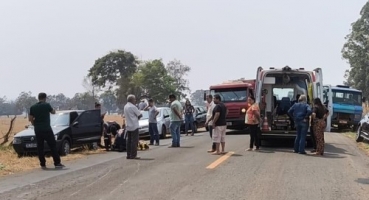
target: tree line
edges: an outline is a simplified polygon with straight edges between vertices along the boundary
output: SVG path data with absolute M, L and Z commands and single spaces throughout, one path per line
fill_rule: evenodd
M 189 82 L 186 76 L 190 73 L 191 68 L 177 60 L 170 61 L 165 65 L 161 59 L 147 60 L 139 60 L 135 55 L 130 52 L 122 50 L 113 51 L 102 57 L 97 59 L 94 64 L 89 70 L 82 83 L 86 90 L 85 92 L 77 93 L 72 97 L 68 97 L 61 93 L 48 96 L 48 102 L 55 108 L 59 110 L 78 109 L 83 110 L 94 109 L 94 102 L 100 102 L 108 112 L 114 112 L 122 110 L 126 102 L 127 95 L 134 94 L 137 98 L 146 97 L 153 98 L 158 103 L 165 103 L 169 94 L 175 94 L 180 98 L 186 98 L 186 93 L 190 93 Z M 18 115 L 24 113 L 28 114 L 29 107 L 38 101 L 36 95 L 29 92 L 21 92 L 17 99 L 13 101 L 8 101 L 6 97 L 0 98 L 0 115 Z M 196 105 L 204 105 L 202 90 L 197 90 L 189 96 Z
M 343 58 L 349 63 L 350 67 L 349 69 L 345 71 L 345 75 L 344 76 L 345 80 L 344 84 L 352 87 L 362 91 L 364 97 L 369 97 L 369 0 L 363 7 L 360 12 L 360 18 L 353 23 L 351 33 L 347 35 L 345 39 L 347 40 L 342 49 L 342 54 Z

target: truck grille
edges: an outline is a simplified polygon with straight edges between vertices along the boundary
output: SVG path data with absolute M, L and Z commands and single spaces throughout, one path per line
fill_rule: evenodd
M 351 114 L 341 113 L 338 114 L 338 119 L 340 120 L 344 120 L 351 121 Z
M 228 110 L 228 116 L 226 117 L 231 118 L 239 118 L 240 116 L 240 112 L 241 112 L 239 108 L 232 108 Z

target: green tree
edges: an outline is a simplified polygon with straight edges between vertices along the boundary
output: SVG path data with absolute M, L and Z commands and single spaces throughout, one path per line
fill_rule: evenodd
M 92 96 L 89 92 L 86 92 L 82 93 L 76 93 L 74 97 L 71 99 L 70 108 L 71 109 L 88 110 L 94 109 L 94 104 L 97 100 L 97 99 L 92 97 Z
M 88 75 L 91 79 L 92 84 L 95 86 L 111 89 L 114 88 L 116 89 L 116 93 L 118 100 L 118 105 L 121 110 L 126 101 L 126 96 L 130 93 L 135 94 L 137 88 L 133 87 L 132 82 L 132 76 L 137 70 L 138 61 L 134 55 L 130 52 L 119 50 L 117 51 L 111 52 L 103 57 L 96 60 L 94 66 L 89 69 Z
M 17 109 L 24 111 L 25 111 L 27 116 L 28 116 L 30 107 L 38 101 L 36 98 L 37 97 L 32 96 L 32 93 L 30 92 L 21 92 L 17 99 L 16 100 L 16 105 Z
M 175 79 L 168 74 L 168 72 L 163 63 L 159 58 L 155 60 L 149 61 L 144 62 L 139 68 L 137 72 L 133 75 L 132 84 L 136 86 L 138 91 L 142 91 L 141 92 L 140 96 L 145 96 L 145 95 L 149 96 L 155 100 L 156 102 L 161 103 L 165 102 L 169 94 L 173 93 L 174 94 L 178 93 L 176 90 L 175 83 L 176 83 Z
M 350 65 L 350 69 L 345 72 L 346 81 L 343 83 L 350 86 L 363 91 L 363 95 L 367 97 L 369 96 L 369 2 L 367 2 L 362 9 L 360 13 L 361 17 L 357 21 L 352 24 L 352 30 L 350 34 L 346 36 L 346 42 L 343 47 L 342 52 L 343 58 L 347 60 Z
M 106 91 L 100 95 L 100 99 L 102 100 L 103 106 L 107 109 L 108 113 L 112 112 L 112 111 L 117 109 L 116 103 L 117 105 L 117 99 L 115 95 L 111 90 L 108 90 Z
M 204 99 L 204 95 L 205 91 L 203 90 L 196 90 L 195 92 L 191 93 L 191 100 L 192 104 L 200 106 L 204 106 L 206 105 Z
M 69 105 L 71 100 L 63 94 L 61 92 L 60 94 L 54 95 L 48 95 L 48 97 L 47 99 L 51 106 L 57 110 L 62 110 L 69 109 L 70 105 Z
M 189 82 L 186 78 L 186 77 L 191 70 L 192 69 L 188 66 L 183 64 L 178 60 L 173 60 L 168 63 L 166 67 L 167 71 L 171 77 L 173 77 L 175 81 L 174 85 L 176 89 L 177 93 L 179 93 L 182 97 L 186 97 L 185 91 L 186 92 L 190 92 L 189 86 Z

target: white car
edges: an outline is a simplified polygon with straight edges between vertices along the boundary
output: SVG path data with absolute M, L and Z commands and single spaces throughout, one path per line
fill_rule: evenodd
M 170 118 L 169 117 L 171 111 L 170 108 L 166 107 L 159 107 L 158 110 L 159 110 L 159 114 L 157 117 L 157 121 L 158 131 L 161 139 L 165 139 L 167 134 L 168 133 L 169 133 Z M 149 133 L 149 118 L 148 111 L 141 111 L 142 115 L 142 117 L 139 121 L 139 134 L 142 135 L 148 135 Z

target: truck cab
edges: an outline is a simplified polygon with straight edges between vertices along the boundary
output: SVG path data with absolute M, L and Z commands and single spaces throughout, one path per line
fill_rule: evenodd
M 329 124 L 327 119 L 327 130 L 325 131 L 330 131 L 331 127 L 339 128 L 338 130 L 349 128 L 356 130 L 359 123 L 361 119 L 363 111 L 362 102 L 365 102 L 365 98 L 362 97 L 362 91 L 351 88 L 348 86 L 340 85 L 334 86 L 328 85 L 324 85 L 323 96 L 323 101 L 326 105 L 330 111 Z
M 246 128 L 245 123 L 245 114 L 249 106 L 247 102 L 247 98 L 251 95 L 254 95 L 255 80 L 238 80 L 236 81 L 231 81 L 225 82 L 221 84 L 210 86 L 210 94 L 214 96 L 215 94 L 219 94 L 223 103 L 224 103 L 228 110 L 228 114 L 226 118 L 227 122 L 227 128 L 234 130 L 242 130 Z M 204 98 L 205 100 L 205 95 Z
M 276 68 L 272 67 L 268 69 L 264 69 L 260 66 L 257 71 L 255 93 L 255 100 L 259 105 L 262 118 L 260 125 L 262 130 L 261 139 L 269 137 L 293 137 L 296 135 L 296 131 L 292 117 L 288 115 L 288 111 L 297 100 L 295 99 L 297 95 L 306 95 L 308 99 L 308 103 L 312 104 L 314 98 L 318 98 L 323 99 L 323 79 L 322 70 L 319 68 L 309 71 L 303 68 L 293 69 L 288 66 L 281 68 Z

